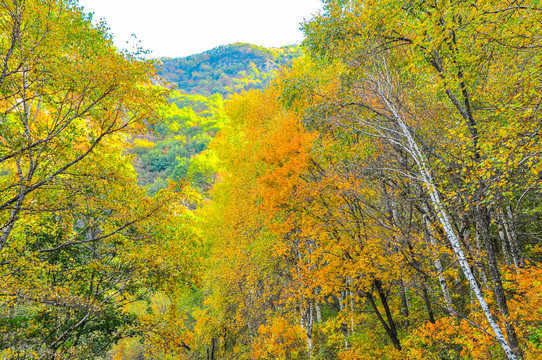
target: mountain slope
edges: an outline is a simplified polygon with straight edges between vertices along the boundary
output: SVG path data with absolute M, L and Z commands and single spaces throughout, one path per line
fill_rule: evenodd
M 181 93 L 190 94 L 197 94 L 207 96 L 214 94 L 228 95 L 250 89 L 257 89 L 264 88 L 275 75 L 279 67 L 288 63 L 294 58 L 300 56 L 301 51 L 299 46 L 286 46 L 279 48 L 266 48 L 244 43 L 237 43 L 218 47 L 201 53 L 182 58 L 170 58 L 162 59 L 163 63 L 159 71 L 161 77 L 168 83 L 175 84 Z

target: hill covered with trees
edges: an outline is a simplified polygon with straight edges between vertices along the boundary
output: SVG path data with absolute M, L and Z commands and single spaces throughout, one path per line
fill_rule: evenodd
M 227 95 L 251 89 L 261 89 L 268 85 L 270 80 L 275 77 L 279 67 L 287 64 L 302 54 L 299 46 L 286 46 L 279 48 L 266 48 L 244 43 L 236 43 L 217 47 L 202 53 L 182 58 L 162 59 L 163 64 L 159 67 L 159 75 L 168 83 L 175 84 L 181 93 L 202 95 L 207 96 L 215 94 Z
M 225 125 L 227 119 L 224 110 L 224 102 L 220 93 L 208 97 L 200 95 L 188 95 L 173 91 L 170 95 L 167 105 L 160 107 L 158 111 L 162 121 L 152 126 L 152 131 L 133 139 L 131 151 L 135 156 L 133 162 L 137 172 L 139 185 L 147 187 L 148 192 L 153 194 L 160 190 L 168 187 L 168 180 L 178 181 L 187 181 L 201 191 L 210 188 L 216 169 L 217 159 L 207 149 L 212 139 Z
M 280 67 L 290 63 L 301 55 L 301 48 L 297 46 L 287 46 L 279 48 L 265 48 L 243 43 L 237 43 L 218 47 L 200 54 L 174 59 L 164 59 L 159 70 L 160 77 L 168 83 L 176 85 L 176 89 L 170 96 L 169 105 L 159 110 L 163 122 L 152 126 L 153 131 L 133 141 L 132 153 L 136 154 L 134 164 L 137 170 L 139 184 L 146 187 L 151 194 L 166 187 L 168 179 L 177 181 L 186 180 L 201 190 L 209 188 L 212 171 L 217 159 L 206 149 L 212 139 L 225 124 L 226 118 L 223 107 L 223 98 L 232 94 L 251 89 L 263 89 L 275 78 Z

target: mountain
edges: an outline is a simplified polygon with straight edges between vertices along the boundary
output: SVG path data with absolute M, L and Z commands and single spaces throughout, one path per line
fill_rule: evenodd
M 202 191 L 209 188 L 213 180 L 217 158 L 206 150 L 211 140 L 227 121 L 224 109 L 223 97 L 245 90 L 264 88 L 275 76 L 280 66 L 286 65 L 301 54 L 300 46 L 286 46 L 279 48 L 267 48 L 241 43 L 216 47 L 202 53 L 182 58 L 163 58 L 159 73 L 163 82 L 176 85 L 176 91 L 171 94 L 169 105 L 158 110 L 164 121 L 153 126 L 154 132 L 134 140 L 132 151 L 139 184 L 147 187 L 148 193 L 154 193 L 168 186 L 168 180 L 186 181 Z
M 228 45 L 220 46 L 202 53 L 180 58 L 163 58 L 159 70 L 159 74 L 165 82 L 176 85 L 180 92 L 186 94 L 195 94 L 207 96 L 215 94 L 220 94 L 224 96 L 250 89 L 263 89 L 275 75 L 279 67 L 287 64 L 293 59 L 301 55 L 301 50 L 299 46 L 286 46 L 278 48 L 266 48 L 244 43 L 236 43 Z

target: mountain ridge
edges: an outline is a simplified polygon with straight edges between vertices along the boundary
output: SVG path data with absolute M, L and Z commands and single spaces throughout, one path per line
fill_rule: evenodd
M 225 96 L 251 89 L 262 89 L 274 78 L 279 67 L 286 65 L 301 54 L 301 49 L 299 45 L 289 45 L 277 48 L 267 48 L 246 43 L 233 43 L 235 44 L 222 45 L 197 54 L 176 58 L 160 58 L 161 64 L 158 71 L 160 76 L 165 82 L 176 86 L 177 90 L 184 94 L 201 95 L 208 96 L 218 94 Z

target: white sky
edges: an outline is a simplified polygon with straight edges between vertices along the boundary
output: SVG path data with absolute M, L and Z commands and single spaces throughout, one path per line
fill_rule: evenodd
M 142 47 L 152 51 L 149 57 L 181 57 L 201 52 L 222 45 L 237 42 L 244 42 L 267 47 L 277 47 L 300 43 L 303 38 L 299 23 L 304 19 L 309 19 L 323 7 L 321 0 L 140 0 L 79 0 L 79 5 L 84 7 L 85 12 L 94 12 L 94 19 L 105 19 L 115 40 L 116 47 L 131 49 L 133 45 L 131 34 L 135 34 L 141 42 Z M 129 41 L 128 47 L 125 41 Z

